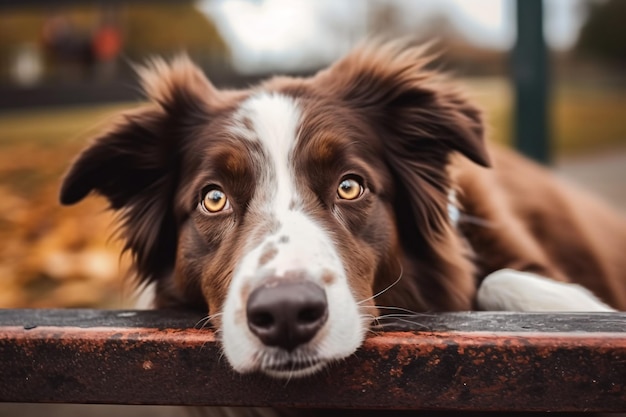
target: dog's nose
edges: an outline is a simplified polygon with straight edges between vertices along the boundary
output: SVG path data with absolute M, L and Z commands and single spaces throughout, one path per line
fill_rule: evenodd
M 289 351 L 311 340 L 326 321 L 328 316 L 328 308 L 325 291 L 315 283 L 303 281 L 293 282 L 286 282 L 274 281 L 256 289 L 250 294 L 247 304 L 247 319 L 249 328 L 265 345 L 280 347 Z

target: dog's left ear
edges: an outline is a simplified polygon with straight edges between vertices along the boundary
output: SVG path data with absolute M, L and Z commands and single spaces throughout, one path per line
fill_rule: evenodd
M 332 94 L 339 97 L 349 106 L 362 111 L 367 119 L 375 121 L 374 126 L 381 126 L 381 136 L 399 146 L 399 151 L 413 154 L 419 150 L 427 149 L 429 154 L 439 147 L 446 155 L 450 151 L 458 151 L 477 164 L 488 167 L 490 160 L 483 140 L 484 129 L 480 110 L 467 101 L 460 93 L 444 83 L 440 74 L 424 68 L 432 59 L 425 56 L 426 47 L 407 46 L 405 42 L 393 42 L 382 45 L 372 44 L 357 49 L 328 69 L 319 73 L 315 79 Z

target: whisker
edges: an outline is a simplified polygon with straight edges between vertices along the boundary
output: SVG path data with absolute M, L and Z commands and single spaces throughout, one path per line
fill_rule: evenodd
M 223 359 L 225 355 L 225 352 L 223 348 L 219 350 L 221 351 L 220 352 L 218 358 L 218 364 L 220 364 Z
M 291 368 L 289 371 L 287 380 L 285 382 L 284 387 L 286 388 L 289 383 L 290 382 L 293 375 L 296 364 L 296 361 L 293 361 L 291 367 Z
M 432 317 L 432 314 L 430 314 L 422 312 L 418 312 L 404 308 L 400 307 L 390 306 L 374 305 L 370 305 L 372 306 L 360 306 L 363 308 L 374 308 L 386 310 L 392 310 L 403 311 L 410 314 L 417 316 L 421 316 Z
M 206 316 L 199 320 L 198 321 L 194 326 L 195 329 L 199 324 L 204 323 L 205 323 L 210 320 L 210 316 L 206 315 L 208 316 Z
M 358 302 L 359 305 L 366 302 L 371 300 L 381 295 L 390 289 L 394 286 L 402 279 L 403 275 L 403 268 L 401 264 L 399 264 L 400 268 L 400 273 L 397 279 L 390 285 L 372 296 Z
M 381 333 L 374 330 L 370 328 L 367 328 L 366 331 L 374 335 L 375 336 L 380 336 L 381 334 Z M 377 324 L 376 327 L 379 327 L 380 325 L 381 324 Z
M 390 314 L 380 315 L 382 316 L 377 316 L 376 319 L 383 319 L 400 317 L 405 318 L 416 318 L 416 316 L 412 314 L 411 314 L 391 313 Z
M 215 341 L 216 339 L 219 343 L 221 336 L 221 330 L 217 329 L 215 329 L 214 333 Z M 209 341 L 207 339 L 202 345 L 200 349 L 201 352 Z M 224 355 L 223 348 L 220 348 L 220 360 L 222 355 Z M 199 329 L 202 330 L 202 329 L 203 328 Z
M 429 327 L 427 326 L 414 321 L 407 320 L 403 318 L 395 317 L 393 317 L 394 321 L 402 322 L 415 326 L 417 326 L 423 329 L 429 329 Z M 395 323 L 382 323 L 377 326 L 377 328 L 385 329 L 383 328 L 387 327 L 393 327 Z
M 203 330 L 209 323 L 211 320 L 224 314 L 222 313 L 224 312 L 220 312 L 212 315 L 208 315 L 199 320 L 193 327 L 197 329 L 200 324 L 202 323 L 202 325 L 199 329 L 199 330 Z
M 199 330 L 204 330 L 206 326 L 208 326 L 210 322 L 210 319 L 206 319 L 208 320 L 205 320 L 201 327 L 200 326 Z M 197 328 L 197 325 L 200 323 L 197 323 L 195 327 L 194 325 L 194 328 Z
M 363 323 L 366 328 L 368 327 L 370 322 L 375 321 L 373 322 L 377 322 L 377 317 L 372 314 L 366 313 L 364 314 L 360 314 L 360 317 L 363 322 Z

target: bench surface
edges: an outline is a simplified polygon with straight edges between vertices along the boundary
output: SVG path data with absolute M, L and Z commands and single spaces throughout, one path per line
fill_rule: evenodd
M 371 332 L 361 349 L 347 360 L 332 365 L 317 375 L 305 379 L 275 380 L 258 374 L 240 375 L 232 372 L 221 352 L 215 333 L 209 328 L 201 328 L 201 316 L 187 311 L 67 310 L 0 310 L 0 401 L 25 402 L 259 406 L 334 408 L 497 411 L 626 411 L 626 313 L 529 314 L 476 312 L 425 314 L 385 324 L 384 330 Z

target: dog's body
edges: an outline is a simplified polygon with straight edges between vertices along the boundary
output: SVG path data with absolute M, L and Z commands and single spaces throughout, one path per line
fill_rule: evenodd
M 484 274 L 494 273 L 503 267 L 530 272 L 562 282 L 573 282 L 585 287 L 615 308 L 626 309 L 626 282 L 624 248 L 626 233 L 626 223 L 622 216 L 606 205 L 555 176 L 545 169 L 508 150 L 492 147 L 493 170 L 478 169 L 462 160 L 451 166 L 452 172 L 457 171 L 457 183 L 466 198 L 460 201 L 470 215 L 489 220 L 487 227 L 472 225 L 471 220 L 459 226 L 476 254 L 475 261 Z M 562 286 L 554 289 L 562 294 L 552 299 L 546 297 L 545 291 L 528 283 L 527 288 L 509 289 L 518 292 L 499 305 L 493 298 L 485 297 L 486 286 L 481 287 L 479 308 L 483 309 L 520 311 L 593 311 L 594 307 L 567 297 Z M 525 303 L 520 300 L 524 297 L 529 297 Z
M 160 61 L 142 72 L 144 87 L 155 105 L 126 115 L 78 158 L 65 180 L 61 196 L 62 203 L 75 203 L 94 189 L 108 198 L 114 210 L 122 210 L 127 247 L 134 255 L 139 276 L 156 287 L 156 305 L 209 309 L 214 325 L 221 331 L 225 354 L 234 368 L 240 372 L 261 371 L 278 377 L 308 374 L 351 354 L 359 347 L 372 320 L 385 312 L 465 310 L 469 309 L 610 311 L 611 307 L 626 310 L 626 222 L 610 209 L 552 177 L 546 170 L 502 148 L 485 148 L 480 112 L 427 69 L 419 49 L 391 44 L 360 49 L 309 79 L 275 78 L 249 91 L 217 91 L 189 61 L 183 58 L 168 65 Z

